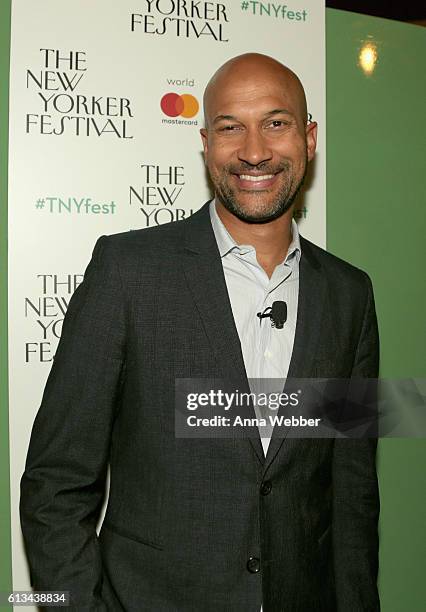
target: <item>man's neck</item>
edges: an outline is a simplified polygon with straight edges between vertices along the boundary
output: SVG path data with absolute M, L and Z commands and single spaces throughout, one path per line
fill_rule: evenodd
M 292 239 L 291 228 L 293 206 L 281 217 L 267 223 L 248 223 L 241 220 L 229 211 L 216 199 L 216 210 L 219 217 L 227 230 L 237 244 L 249 244 L 255 247 L 257 260 L 270 278 L 274 270 L 277 265 L 285 260 Z

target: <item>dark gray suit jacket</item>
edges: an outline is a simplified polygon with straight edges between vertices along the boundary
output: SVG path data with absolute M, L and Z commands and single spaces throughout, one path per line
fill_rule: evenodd
M 174 378 L 245 376 L 244 364 L 207 205 L 186 221 L 99 238 L 82 284 L 74 292 L 65 318 L 62 335 L 33 428 L 25 472 L 22 479 L 21 517 L 34 588 L 71 591 L 72 611 L 99 610 L 144 612 L 258 612 L 262 601 L 264 612 L 375 612 L 380 609 L 376 585 L 378 544 L 377 527 L 379 505 L 375 461 L 375 440 L 287 439 L 272 438 L 265 460 L 259 438 L 214 440 L 178 439 L 174 432 Z M 372 289 L 368 275 L 302 239 L 298 319 L 289 377 L 376 377 L 378 368 L 378 337 Z M 97 538 L 95 527 L 103 495 L 108 463 L 111 469 L 110 495 L 103 528 Z

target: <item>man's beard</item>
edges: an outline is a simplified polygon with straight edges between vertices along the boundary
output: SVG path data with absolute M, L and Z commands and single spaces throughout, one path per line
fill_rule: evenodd
M 278 218 L 290 209 L 303 184 L 306 175 L 307 167 L 307 160 L 306 158 L 302 177 L 298 180 L 292 171 L 292 165 L 288 162 L 283 162 L 279 167 L 271 168 L 266 164 L 260 164 L 254 167 L 247 164 L 235 168 L 235 166 L 225 166 L 220 176 L 215 177 L 210 175 L 215 188 L 216 196 L 228 211 L 241 220 L 250 223 L 266 223 Z M 261 171 L 265 174 L 275 174 L 278 172 L 283 172 L 286 178 L 275 199 L 266 208 L 262 206 L 268 194 L 263 191 L 252 194 L 258 199 L 259 205 L 254 211 L 247 210 L 245 206 L 239 203 L 236 190 L 232 189 L 226 179 L 233 174 L 244 174 L 244 172 L 249 172 L 255 168 L 257 172 Z

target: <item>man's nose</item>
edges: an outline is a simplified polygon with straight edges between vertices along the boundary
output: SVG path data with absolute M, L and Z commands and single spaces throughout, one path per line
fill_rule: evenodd
M 247 130 L 244 135 L 244 139 L 238 151 L 238 157 L 240 161 L 243 161 L 251 165 L 256 166 L 271 159 L 273 155 L 271 150 L 263 134 L 257 129 Z

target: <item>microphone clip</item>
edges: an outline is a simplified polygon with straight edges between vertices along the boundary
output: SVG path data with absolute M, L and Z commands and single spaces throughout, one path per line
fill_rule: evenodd
M 257 317 L 260 319 L 267 318 L 271 318 L 271 325 L 273 328 L 282 329 L 284 324 L 287 319 L 287 306 L 286 302 L 282 301 L 274 301 L 271 307 L 266 307 L 262 314 L 261 312 L 257 313 Z

